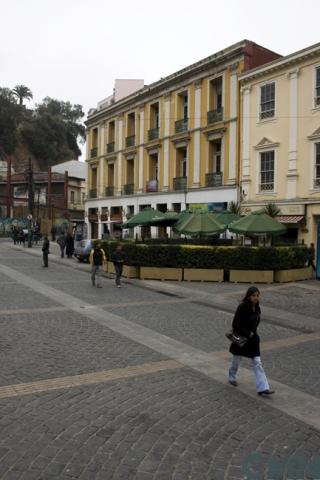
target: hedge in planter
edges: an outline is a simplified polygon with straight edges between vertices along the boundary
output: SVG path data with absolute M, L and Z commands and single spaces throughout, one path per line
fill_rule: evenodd
M 283 270 L 293 268 L 300 268 L 305 266 L 308 258 L 307 247 L 303 246 L 273 247 L 221 247 L 181 245 L 154 245 L 136 244 L 132 242 L 123 243 L 123 248 L 128 258 L 126 264 L 131 265 L 183 268 L 209 268 L 229 270 L 233 269 L 240 270 Z M 108 259 L 112 259 L 112 254 L 115 249 L 118 242 L 102 242 L 102 247 L 105 249 Z

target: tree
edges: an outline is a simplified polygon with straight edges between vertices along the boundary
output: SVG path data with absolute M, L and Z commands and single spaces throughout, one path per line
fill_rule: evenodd
M 69 102 L 60 101 L 46 97 L 41 104 L 37 105 L 29 122 L 25 124 L 21 132 L 23 140 L 36 158 L 41 159 L 45 166 L 51 165 L 71 159 L 79 156 L 81 152 L 78 146 L 78 140 L 84 141 L 85 137 L 85 126 L 79 122 L 84 115 L 81 105 L 73 105 Z
M 237 202 L 231 201 L 228 206 L 228 210 L 229 212 L 237 215 L 241 215 L 242 208 L 239 202 Z
M 21 117 L 20 113 L 20 109 L 16 102 L 16 100 L 11 90 L 7 88 L 0 88 L 0 156 L 2 152 L 4 155 L 13 153 L 19 142 L 19 136 L 18 127 Z
M 264 213 L 273 218 L 274 218 L 280 214 L 281 212 L 281 211 L 277 206 L 275 203 L 270 202 L 269 204 L 268 202 L 262 210 L 262 213 Z
M 19 105 L 22 106 L 23 104 L 23 100 L 25 99 L 29 100 L 33 98 L 33 95 L 31 91 L 27 86 L 23 85 L 16 85 L 12 91 L 13 95 L 17 97 L 19 101 Z

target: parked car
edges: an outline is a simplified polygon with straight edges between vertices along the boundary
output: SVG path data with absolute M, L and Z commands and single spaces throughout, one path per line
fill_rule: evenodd
M 85 262 L 83 261 L 89 262 L 90 250 L 91 252 L 92 246 L 92 240 L 88 239 L 87 239 L 79 241 L 76 245 L 74 255 L 77 258 L 79 262 Z

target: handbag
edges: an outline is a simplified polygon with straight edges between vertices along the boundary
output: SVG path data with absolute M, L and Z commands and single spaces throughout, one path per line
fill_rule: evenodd
M 248 339 L 246 337 L 238 335 L 232 330 L 227 332 L 226 332 L 225 336 L 231 341 L 230 342 L 240 347 L 241 348 L 245 345 Z

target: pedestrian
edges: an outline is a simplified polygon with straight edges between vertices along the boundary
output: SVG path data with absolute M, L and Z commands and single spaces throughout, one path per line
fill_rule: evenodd
M 66 239 L 66 243 L 65 244 L 66 248 L 66 252 L 67 258 L 72 258 L 72 256 L 74 252 L 74 239 L 70 232 L 69 234 L 68 232 Z
M 64 233 L 61 233 L 58 238 L 57 240 L 58 246 L 59 244 L 61 254 L 61 258 L 64 258 L 64 253 L 66 245 L 66 238 Z
M 309 248 L 308 251 L 308 267 L 311 266 L 314 271 L 316 270 L 315 261 L 315 250 L 314 243 L 311 243 Z
M 51 230 L 51 235 L 52 241 L 55 241 L 56 237 L 56 228 L 53 224 Z
M 124 263 L 127 259 L 127 257 L 125 253 L 122 248 L 122 244 L 118 244 L 115 251 L 113 252 L 112 259 L 114 265 L 116 276 L 115 283 L 116 287 L 121 288 L 121 279 L 123 268 Z
M 257 328 L 260 322 L 260 316 L 261 312 L 259 304 L 260 294 L 259 289 L 252 285 L 248 289 L 242 301 L 239 305 L 235 313 L 232 324 L 232 328 L 234 333 L 247 339 L 246 343 L 242 347 L 232 342 L 229 350 L 233 355 L 229 371 L 229 383 L 234 386 L 238 386 L 236 375 L 241 361 L 242 357 L 247 357 L 251 359 L 255 375 L 256 388 L 258 395 L 270 395 L 275 392 L 270 389 L 269 384 L 261 362 L 260 351 L 260 339 L 257 332 Z
M 104 250 L 100 247 L 100 243 L 96 242 L 91 250 L 90 254 L 89 259 L 91 266 L 91 277 L 92 285 L 95 286 L 95 284 L 98 288 L 102 288 L 100 277 L 100 268 L 106 260 L 106 256 Z
M 43 267 L 48 267 L 48 255 L 50 252 L 49 253 L 50 243 L 47 235 L 45 235 L 43 241 L 42 247 L 43 257 Z

